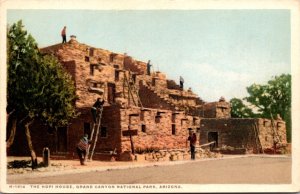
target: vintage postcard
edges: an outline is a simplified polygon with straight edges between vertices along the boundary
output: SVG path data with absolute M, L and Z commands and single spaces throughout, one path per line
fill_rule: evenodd
M 27 1 L 9 0 L 1 2 L 1 99 L 0 103 L 1 117 L 1 184 L 0 191 L 4 193 L 34 193 L 72 192 L 76 193 L 151 192 L 181 193 L 186 192 L 300 192 L 299 166 L 299 66 L 299 4 L 297 0 L 212 1 L 178 0 L 162 1 L 135 0 L 123 1 L 92 0 L 82 1 Z

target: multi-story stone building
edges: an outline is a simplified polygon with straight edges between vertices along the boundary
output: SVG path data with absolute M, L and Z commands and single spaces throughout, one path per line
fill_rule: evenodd
M 206 103 L 190 90 L 181 89 L 173 80 L 168 80 L 165 74 L 158 72 L 147 73 L 147 64 L 124 54 L 120 54 L 82 44 L 73 37 L 69 43 L 54 45 L 41 49 L 42 52 L 55 55 L 74 80 L 78 99 L 75 104 L 77 110 L 80 114 L 78 118 L 72 120 L 68 126 L 51 131 L 40 127 L 37 122 L 33 128 L 32 138 L 35 149 L 40 153 L 43 147 L 49 147 L 53 155 L 65 157 L 74 157 L 77 141 L 86 133 L 93 139 L 97 136 L 94 159 L 111 159 L 112 155 L 107 153 L 115 151 L 117 159 L 122 160 L 128 159 L 128 154 L 136 150 L 151 149 L 172 149 L 185 148 L 189 130 L 193 130 L 197 133 L 198 145 L 207 143 L 212 140 L 217 142 L 216 146 L 227 145 L 244 147 L 255 152 L 257 148 L 257 138 L 261 141 L 264 148 L 272 146 L 274 139 L 267 120 L 263 119 L 232 119 L 230 115 L 230 104 L 222 98 L 217 102 Z M 98 97 L 105 100 L 99 133 L 93 127 L 94 125 L 90 109 Z M 286 143 L 285 132 L 285 122 L 276 120 L 275 126 L 280 132 L 281 141 Z M 20 149 L 20 140 L 18 144 L 13 145 L 9 153 L 13 155 L 24 154 L 24 149 Z M 20 135 L 15 138 L 23 139 Z

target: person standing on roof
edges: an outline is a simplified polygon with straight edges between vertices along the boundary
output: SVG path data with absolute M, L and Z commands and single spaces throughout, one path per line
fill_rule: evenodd
M 61 32 L 62 40 L 62 44 L 65 43 L 66 43 L 66 27 L 65 25 Z
M 180 89 L 183 89 L 184 80 L 182 76 L 180 76 Z
M 100 101 L 100 98 L 97 98 L 96 102 L 94 104 L 91 109 L 92 114 L 93 118 L 93 120 L 96 124 L 97 113 L 103 106 L 104 102 L 104 99 Z
M 150 75 L 150 70 L 152 65 L 149 63 L 152 61 L 148 60 L 147 67 L 147 75 Z

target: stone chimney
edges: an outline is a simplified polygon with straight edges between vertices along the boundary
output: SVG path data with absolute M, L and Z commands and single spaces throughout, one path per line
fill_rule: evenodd
M 68 42 L 73 43 L 78 43 L 78 42 L 75 35 L 71 35 L 70 37 L 70 41 Z

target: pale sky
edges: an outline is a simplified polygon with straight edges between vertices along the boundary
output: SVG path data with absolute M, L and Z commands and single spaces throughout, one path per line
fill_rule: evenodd
M 32 34 L 41 48 L 61 42 L 60 30 L 67 25 L 67 40 L 71 34 L 76 35 L 79 42 L 120 53 L 126 53 L 138 60 L 146 62 L 150 59 L 154 65 L 154 69 L 166 73 L 169 79 L 174 79 L 178 84 L 180 74 L 185 80 L 185 88 L 191 87 L 193 91 L 206 101 L 217 101 L 222 95 L 228 100 L 234 97 L 242 98 L 247 95 L 246 87 L 254 83 L 263 84 L 273 76 L 291 72 L 290 58 L 291 48 L 290 37 L 290 10 L 159 10 L 129 10 L 125 11 L 83 10 L 8 10 L 7 21 L 11 24 L 21 19 L 27 31 Z

